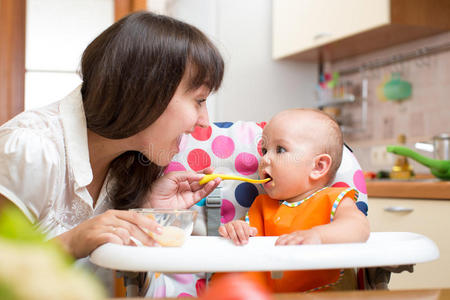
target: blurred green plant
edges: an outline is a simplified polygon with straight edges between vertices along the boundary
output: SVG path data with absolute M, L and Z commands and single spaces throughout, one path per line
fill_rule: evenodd
M 74 259 L 62 249 L 58 243 L 46 240 L 45 236 L 36 229 L 21 212 L 17 207 L 9 205 L 3 207 L 0 213 L 0 299 L 10 300 L 21 299 L 59 299 L 103 299 L 105 294 L 103 288 L 93 275 L 73 266 Z

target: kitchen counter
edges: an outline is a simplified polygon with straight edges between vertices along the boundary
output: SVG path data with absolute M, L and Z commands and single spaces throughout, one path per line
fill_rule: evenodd
M 443 181 L 434 178 L 430 179 L 423 179 L 401 180 L 366 180 L 368 197 L 397 198 L 420 199 L 437 199 L 450 200 L 450 181 Z
M 427 300 L 450 300 L 450 289 L 430 289 L 428 290 L 412 290 L 390 291 L 385 290 L 373 291 L 354 291 L 332 292 L 301 293 L 274 294 L 272 298 L 274 300 L 338 300 L 342 299 L 361 300 L 385 300 L 404 299 Z M 113 298 L 119 300 L 142 299 L 144 298 Z M 164 298 L 167 299 L 176 299 L 174 298 Z

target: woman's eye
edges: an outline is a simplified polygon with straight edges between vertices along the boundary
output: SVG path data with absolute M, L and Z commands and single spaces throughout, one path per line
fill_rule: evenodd
M 286 149 L 284 148 L 285 147 L 277 146 L 277 153 L 282 153 L 286 152 Z
M 205 99 L 201 99 L 197 100 L 198 105 L 201 106 L 202 104 L 203 103 L 207 100 Z
M 264 155 L 267 153 L 267 149 L 265 148 L 261 148 L 261 152 L 263 156 Z

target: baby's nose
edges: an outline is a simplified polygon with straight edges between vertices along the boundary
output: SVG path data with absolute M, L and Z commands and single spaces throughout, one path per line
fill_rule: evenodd
M 262 156 L 261 160 L 261 164 L 265 166 L 270 164 L 271 160 L 270 161 L 269 155 L 265 154 L 267 155 Z

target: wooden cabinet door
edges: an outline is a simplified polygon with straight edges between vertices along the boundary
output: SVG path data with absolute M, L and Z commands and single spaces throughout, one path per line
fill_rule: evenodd
M 273 0 L 273 58 L 279 58 L 291 54 L 315 47 L 370 29 L 387 24 L 390 20 L 389 11 L 389 0 L 379 0 L 375 1 L 361 0 L 341 0 L 337 1 L 321 0 Z
M 427 263 L 422 263 L 415 265 L 413 274 L 405 272 L 398 274 L 392 274 L 389 286 L 392 289 L 450 288 L 450 282 L 450 201 L 446 200 L 422 200 L 369 198 L 369 209 L 368 216 L 370 223 L 372 232 L 385 231 L 413 232 L 425 235 L 436 243 L 440 252 L 440 258 L 435 261 Z

